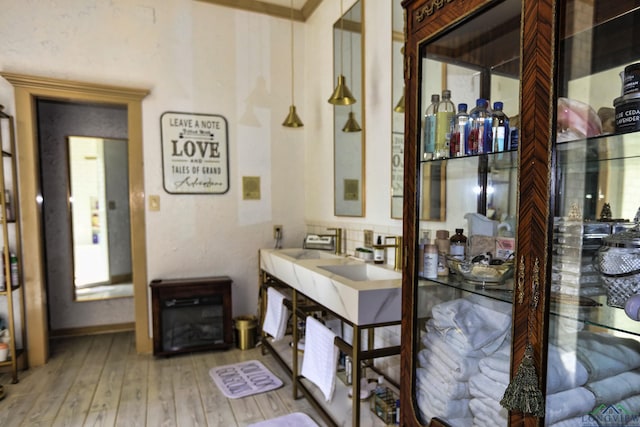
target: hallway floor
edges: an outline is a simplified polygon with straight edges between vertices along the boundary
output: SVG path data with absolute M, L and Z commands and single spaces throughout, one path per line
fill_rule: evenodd
M 242 426 L 294 412 L 305 412 L 322 427 L 326 425 L 306 399 L 292 400 L 291 381 L 272 356 L 262 356 L 260 349 L 203 352 L 164 358 L 136 354 L 133 332 L 55 339 L 51 341 L 51 359 L 45 366 L 29 369 L 19 374 L 19 384 L 12 384 L 9 373 L 0 373 L 0 383 L 4 386 L 6 397 L 0 401 L 0 427 L 21 426 L 218 426 L 224 427 Z M 252 359 L 259 360 L 285 382 L 279 390 L 239 399 L 227 399 L 218 389 L 210 378 L 208 372 L 211 367 Z

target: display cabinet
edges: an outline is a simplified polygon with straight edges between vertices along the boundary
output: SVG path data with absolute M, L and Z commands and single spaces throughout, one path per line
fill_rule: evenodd
M 640 1 L 512 0 L 405 0 L 406 37 L 405 52 L 405 165 L 403 214 L 404 234 L 401 413 L 401 425 L 490 426 L 595 425 L 640 425 L 640 232 L 638 228 L 640 196 L 634 187 L 640 176 L 640 50 L 635 36 L 640 28 Z M 427 275 L 425 240 L 434 238 L 438 229 L 452 233 L 462 228 L 467 239 L 460 260 L 447 255 L 446 245 L 441 246 L 439 261 L 447 266 L 437 275 Z M 429 108 L 433 95 L 452 99 L 457 113 L 465 103 L 469 111 L 478 105 L 466 124 L 464 114 L 450 114 L 450 107 Z M 503 109 L 508 125 L 495 112 Z M 439 215 L 424 215 L 425 211 L 439 211 Z
M 25 334 L 24 321 L 24 301 L 21 270 L 20 228 L 19 222 L 17 177 L 15 165 L 16 143 L 13 117 L 4 112 L 4 107 L 0 105 L 0 141 L 2 152 L 2 161 L 0 161 L 0 222 L 2 238 L 2 270 L 0 274 L 0 369 L 8 367 L 11 371 L 13 384 L 18 382 L 19 357 L 24 353 Z

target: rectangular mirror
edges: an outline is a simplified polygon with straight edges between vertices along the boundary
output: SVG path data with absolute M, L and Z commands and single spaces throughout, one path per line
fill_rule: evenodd
M 133 296 L 130 242 L 128 167 L 127 140 L 121 140 L 71 136 L 68 140 L 69 174 L 69 194 L 73 251 L 74 293 L 76 301 L 103 299 L 111 297 Z
M 392 161 L 391 170 L 391 218 L 402 219 L 404 164 L 404 121 L 405 117 L 404 110 L 404 54 L 404 15 L 400 0 L 392 0 L 392 7 L 392 107 L 392 134 L 391 157 Z
M 364 132 L 360 131 L 364 124 L 364 100 L 363 79 L 364 35 L 362 18 L 364 6 L 364 0 L 359 0 L 347 11 L 340 18 L 333 26 L 334 60 L 334 82 L 338 82 L 340 75 L 344 77 L 345 85 L 357 101 L 350 105 L 334 105 L 334 215 L 341 216 L 362 217 L 365 213 L 365 181 L 365 153 Z

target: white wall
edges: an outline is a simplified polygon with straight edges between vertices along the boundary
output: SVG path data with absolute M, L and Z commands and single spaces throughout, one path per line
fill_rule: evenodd
M 289 34 L 289 21 L 188 0 L 167 0 L 88 2 L 84 0 L 50 1 L 2 1 L 0 17 L 0 70 L 107 84 L 148 88 L 152 91 L 143 104 L 143 127 L 146 194 L 160 194 L 161 211 L 146 213 L 149 280 L 156 278 L 191 277 L 226 274 L 233 279 L 234 316 L 255 312 L 257 299 L 257 248 L 272 245 L 272 223 L 284 224 L 285 243 L 300 241 L 304 233 L 304 131 L 292 131 L 279 125 L 286 115 L 290 99 L 290 67 Z M 230 171 L 230 191 L 224 195 L 175 196 L 164 193 L 162 179 L 160 127 L 160 115 L 167 110 L 224 115 L 229 123 Z M 263 80 L 268 96 L 253 100 L 260 127 L 243 125 L 240 121 L 251 92 Z M 242 201 L 240 189 L 242 175 L 261 176 L 261 201 Z M 0 102 L 13 114 L 12 89 L 4 80 L 0 86 Z M 304 46 L 301 41 L 296 47 L 296 63 L 301 75 L 304 62 Z M 303 80 L 298 78 L 296 95 L 298 105 L 304 103 Z M 295 23 L 296 38 L 302 41 L 304 36 L 302 24 Z M 130 319 L 104 319 L 103 323 L 118 323 L 133 319 L 132 312 Z M 74 326 L 82 326 L 82 319 L 75 319 Z

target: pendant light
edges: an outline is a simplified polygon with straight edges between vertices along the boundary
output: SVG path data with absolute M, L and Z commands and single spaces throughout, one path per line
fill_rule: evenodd
M 398 113 L 404 113 L 405 111 L 405 98 L 404 91 L 405 93 L 405 89 L 403 86 L 403 92 L 401 97 L 398 102 L 394 108 L 394 111 Z
M 404 113 L 405 111 L 405 92 L 406 88 L 403 84 L 403 88 L 401 97 L 395 106 L 393 110 L 395 112 L 400 113 Z M 404 62 L 404 46 L 402 46 L 400 50 L 400 52 L 403 56 L 403 64 Z
M 330 104 L 337 105 L 350 105 L 356 102 L 356 100 L 351 93 L 347 86 L 345 78 L 343 74 L 343 35 L 344 31 L 343 26 L 344 19 L 343 10 L 343 0 L 341 0 L 340 3 L 340 73 L 338 77 L 337 85 L 328 101 Z
M 296 128 L 304 126 L 296 111 L 296 107 L 294 103 L 294 45 L 293 22 L 293 0 L 290 0 L 290 36 L 291 64 L 291 104 L 289 108 L 289 112 L 285 120 L 282 124 L 285 127 Z
M 350 111 L 348 115 L 348 119 L 343 128 L 342 127 L 342 131 L 347 133 L 354 132 L 359 132 L 362 130 L 360 126 L 355 117 L 355 113 L 353 111 L 353 107 L 351 104 Z M 351 31 L 350 34 L 350 67 L 349 72 L 351 80 L 353 81 L 353 45 L 352 40 L 353 36 Z

